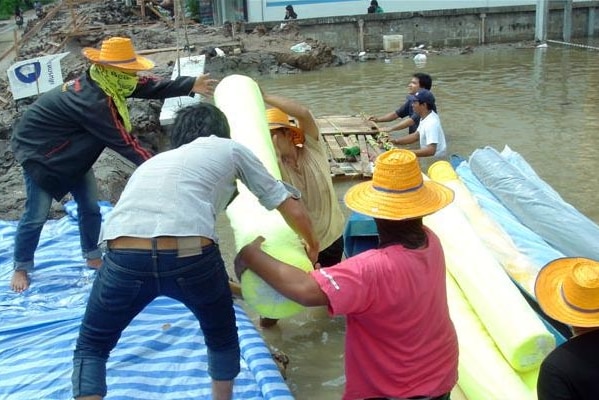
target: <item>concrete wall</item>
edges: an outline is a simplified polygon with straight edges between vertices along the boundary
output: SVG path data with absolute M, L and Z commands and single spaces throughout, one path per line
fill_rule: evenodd
M 321 18 L 301 19 L 296 21 L 303 35 L 326 43 L 340 50 L 362 50 L 359 24 L 363 20 L 363 50 L 376 51 L 383 49 L 383 35 L 403 35 L 404 48 L 423 44 L 437 48 L 534 40 L 535 32 L 536 6 L 510 6 L 508 7 L 495 7 L 394 13 L 372 14 Z M 599 8 L 599 1 L 574 2 L 572 14 L 572 38 L 595 36 L 599 33 L 599 19 L 595 16 Z M 563 40 L 563 3 L 550 2 L 547 30 L 547 39 Z M 263 23 L 271 28 L 276 23 Z M 249 23 L 246 28 L 251 29 L 254 24 Z
M 246 0 L 248 15 L 248 22 L 281 21 L 285 14 L 285 6 L 290 3 L 298 15 L 299 19 L 345 16 L 365 14 L 371 0 Z M 386 13 L 431 11 L 429 10 L 448 10 L 490 7 L 521 6 L 526 5 L 535 6 L 538 0 L 378 0 L 379 5 L 383 8 Z M 553 3 L 562 3 L 566 0 L 549 0 Z M 589 0 L 573 0 L 574 3 L 584 2 Z M 213 0 L 223 2 L 226 0 Z

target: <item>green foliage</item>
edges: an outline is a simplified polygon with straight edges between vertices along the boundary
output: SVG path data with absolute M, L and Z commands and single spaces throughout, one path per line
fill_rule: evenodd
M 24 5 L 24 4 L 18 0 L 0 0 L 0 19 L 3 20 L 13 18 L 14 14 L 15 6 L 18 2 L 20 4 L 23 9 Z
M 199 20 L 199 0 L 185 0 L 185 13 L 187 17 L 195 20 Z M 174 1 L 178 1 L 180 0 L 176 0 Z
M 0 0 L 0 20 L 6 20 L 14 18 L 14 14 L 15 6 L 18 3 L 23 11 L 33 9 L 33 4 L 35 0 Z M 41 4 L 45 5 L 49 4 L 53 2 L 53 0 L 41 0 Z

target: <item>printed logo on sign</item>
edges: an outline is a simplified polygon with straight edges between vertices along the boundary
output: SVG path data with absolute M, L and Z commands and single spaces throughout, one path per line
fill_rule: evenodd
M 27 84 L 35 82 L 39 78 L 41 74 L 41 65 L 39 61 L 34 62 L 17 67 L 14 71 L 15 75 L 19 81 Z

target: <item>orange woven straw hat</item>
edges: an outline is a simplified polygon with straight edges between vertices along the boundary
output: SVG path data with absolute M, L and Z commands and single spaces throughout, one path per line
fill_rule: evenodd
M 302 129 L 296 126 L 291 124 L 289 120 L 289 116 L 281 110 L 277 108 L 270 108 L 266 110 L 267 120 L 271 131 L 278 128 L 285 128 L 289 129 L 292 133 L 292 137 L 293 143 L 297 146 L 302 146 L 305 141 L 305 137 Z
M 599 262 L 585 258 L 560 258 L 549 263 L 539 271 L 535 284 L 535 294 L 538 302 L 544 312 L 552 318 L 571 326 L 584 327 L 599 327 Z
M 453 201 L 454 194 L 452 190 L 439 183 L 432 181 L 424 181 L 416 155 L 411 151 L 403 149 L 392 149 L 378 156 L 376 161 L 372 180 L 355 185 L 348 190 L 345 196 L 345 203 L 350 209 L 375 218 L 391 220 L 404 220 L 422 217 L 436 212 Z
M 130 38 L 117 37 L 113 37 L 103 41 L 100 50 L 87 47 L 82 50 L 83 55 L 93 63 L 112 66 L 116 68 L 131 71 L 142 71 L 152 69 L 155 64 L 150 60 L 136 54 L 132 42 Z

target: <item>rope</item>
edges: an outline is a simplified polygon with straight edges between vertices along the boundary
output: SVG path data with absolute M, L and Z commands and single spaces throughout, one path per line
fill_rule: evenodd
M 559 44 L 576 47 L 594 50 L 599 50 L 599 47 L 590 46 L 586 45 L 579 44 L 553 40 L 545 40 L 548 42 Z

